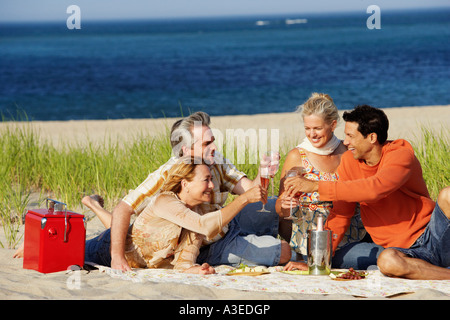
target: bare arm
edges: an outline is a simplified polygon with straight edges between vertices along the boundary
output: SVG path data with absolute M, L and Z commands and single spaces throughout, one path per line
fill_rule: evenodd
M 112 212 L 111 239 L 111 268 L 124 271 L 132 271 L 128 264 L 125 257 L 125 242 L 130 223 L 130 219 L 132 214 L 134 214 L 134 210 L 126 203 L 123 201 L 121 201 Z
M 257 177 L 253 180 L 248 179 L 250 178 L 245 177 L 241 178 L 232 191 L 235 194 L 240 195 L 254 187 L 260 185 L 260 175 L 258 170 L 258 174 Z
M 259 185 L 256 185 L 238 197 L 225 207 L 221 209 L 222 218 L 222 222 L 224 225 L 229 223 L 247 204 L 262 201 L 267 198 L 267 190 L 263 188 Z
M 238 197 L 225 207 L 219 210 L 211 212 L 201 215 L 191 209 L 174 197 L 170 195 L 161 195 L 155 202 L 152 207 L 147 207 L 145 210 L 152 210 L 155 215 L 178 225 L 183 228 L 206 236 L 212 238 L 218 234 L 222 229 L 222 227 L 230 222 L 247 204 L 260 201 L 267 195 L 267 191 L 260 186 L 255 186 Z M 145 211 L 141 214 L 147 214 Z

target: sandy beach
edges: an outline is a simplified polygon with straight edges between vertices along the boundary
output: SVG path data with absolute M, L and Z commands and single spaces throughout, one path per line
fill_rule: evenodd
M 65 144 L 82 144 L 88 141 L 94 143 L 102 144 L 108 141 L 117 141 L 121 143 L 140 135 L 158 135 L 170 129 L 175 119 L 171 118 L 162 118 L 158 119 L 132 119 L 110 120 L 62 121 L 35 121 L 24 123 L 17 122 L 7 123 L 0 123 L 0 130 L 6 126 L 31 126 L 38 134 L 40 138 L 56 145 Z M 219 131 L 225 138 L 227 130 L 236 130 L 241 128 L 244 132 L 250 129 L 259 130 L 266 129 L 270 139 L 271 130 L 278 130 L 280 145 L 294 146 L 304 138 L 303 127 L 299 113 L 292 112 L 290 113 L 280 113 L 228 116 L 215 116 L 211 118 L 211 127 Z M 450 127 L 450 104 L 441 106 L 405 107 L 383 109 L 386 113 L 390 121 L 389 133 L 389 139 L 403 138 L 409 140 L 413 140 L 420 136 L 419 127 L 422 125 L 437 132 L 443 127 Z M 338 138 L 344 139 L 344 121 L 341 119 L 335 132 Z
M 366 299 L 347 294 L 312 294 L 259 292 L 205 287 L 179 283 L 160 283 L 152 282 L 136 283 L 113 278 L 96 270 L 90 272 L 81 271 L 80 285 L 74 289 L 70 284 L 71 275 L 64 271 L 50 274 L 42 274 L 37 271 L 22 269 L 23 259 L 13 259 L 14 249 L 0 249 L 0 299 L 17 299 L 24 300 L 47 299 L 57 300 L 62 299 L 114 299 L 129 300 L 140 299 L 173 300 L 297 300 L 322 299 L 326 300 L 343 299 Z M 58 121 L 22 123 L 0 123 L 0 132 L 5 126 L 18 125 L 30 125 L 38 131 L 40 137 L 56 144 L 65 143 L 82 143 L 88 141 L 103 144 L 106 135 L 123 142 L 141 133 L 159 134 L 173 123 L 174 119 L 126 119 L 122 120 L 90 121 Z M 402 138 L 413 140 L 420 136 L 419 126 L 423 125 L 430 129 L 439 131 L 450 126 L 450 105 L 441 106 L 391 108 L 385 110 L 390 120 L 389 139 Z M 299 114 L 290 113 L 243 116 L 234 116 L 212 117 L 212 127 L 224 132 L 228 129 L 278 129 L 281 140 L 293 146 L 304 137 Z M 388 297 L 368 297 L 368 299 L 450 299 L 449 295 L 434 289 L 422 289 L 415 292 Z M 100 233 L 104 229 L 98 219 L 94 218 L 87 223 L 87 238 Z M 335 133 L 339 138 L 343 138 L 343 120 Z M 3 230 L 0 230 L 0 241 L 4 239 Z

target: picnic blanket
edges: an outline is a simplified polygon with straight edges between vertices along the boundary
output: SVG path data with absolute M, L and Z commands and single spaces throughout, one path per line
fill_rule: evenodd
M 270 268 L 270 273 L 257 276 L 234 276 L 226 275 L 235 268 L 228 266 L 216 266 L 216 274 L 208 275 L 189 274 L 167 269 L 135 269 L 130 272 L 121 272 L 104 266 L 94 265 L 99 271 L 112 277 L 128 281 L 139 282 L 169 282 L 223 289 L 233 289 L 246 291 L 279 292 L 309 294 L 345 294 L 360 297 L 387 297 L 404 293 L 413 293 L 420 289 L 435 289 L 450 296 L 450 280 L 417 280 L 397 279 L 384 276 L 378 269 L 368 271 L 367 279 L 347 281 L 337 281 L 326 275 L 317 276 L 294 273 L 286 273 L 276 268 Z

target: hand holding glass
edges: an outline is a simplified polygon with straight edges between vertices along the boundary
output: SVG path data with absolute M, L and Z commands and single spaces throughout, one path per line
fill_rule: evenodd
M 269 181 L 269 168 L 267 167 L 262 167 L 264 168 L 260 168 L 260 172 L 261 186 L 265 189 L 267 190 L 268 189 Z M 264 202 L 262 208 L 256 212 L 270 212 L 270 211 L 265 209 L 265 207 Z
M 272 196 L 268 199 L 275 199 L 276 197 L 274 193 L 274 177 L 277 172 L 279 168 L 279 164 L 280 156 L 278 152 L 271 151 L 270 154 L 270 158 L 269 173 L 271 181 L 271 190 Z
M 300 218 L 296 217 L 293 215 L 292 200 L 295 197 L 300 197 L 300 193 L 298 193 L 291 197 L 290 204 L 290 214 L 287 218 L 286 216 L 285 219 L 290 220 L 296 220 Z M 301 174 L 302 170 L 301 169 L 299 170 L 288 170 L 286 174 L 285 178 L 293 177 L 297 176 Z

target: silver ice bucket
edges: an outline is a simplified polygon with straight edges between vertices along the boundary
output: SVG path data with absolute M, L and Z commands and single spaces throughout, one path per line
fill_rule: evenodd
M 310 275 L 326 275 L 330 274 L 331 267 L 332 251 L 332 234 L 331 230 L 325 230 L 321 231 L 313 230 L 308 230 L 307 249 L 307 260 L 309 272 Z

